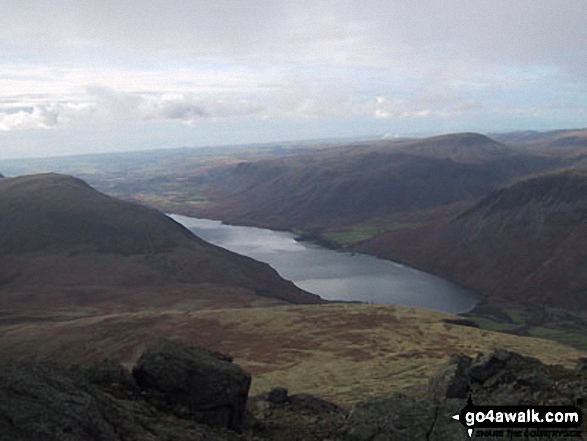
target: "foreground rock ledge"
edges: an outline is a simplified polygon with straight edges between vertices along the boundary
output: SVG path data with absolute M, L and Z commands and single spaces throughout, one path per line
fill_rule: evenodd
M 278 388 L 251 399 L 244 420 L 250 376 L 232 363 L 230 357 L 203 349 L 163 340 L 145 352 L 131 373 L 114 361 L 104 361 L 87 368 L 66 367 L 46 362 L 0 363 L 0 441 L 42 440 L 49 441 L 93 440 L 98 441 L 325 441 L 463 441 L 471 439 L 464 428 L 451 417 L 463 408 L 470 394 L 476 405 L 576 405 L 586 414 L 587 372 L 585 359 L 580 360 L 575 370 L 546 365 L 535 359 L 500 350 L 473 358 L 457 354 L 430 381 L 429 390 L 421 395 L 409 396 L 398 394 L 359 402 L 349 411 L 315 397 L 303 394 L 289 395 L 286 389 Z M 475 439 L 488 441 L 496 438 L 475 435 Z M 545 438 L 531 437 L 523 439 L 540 440 Z
M 200 348 L 167 341 L 160 341 L 145 352 L 131 374 L 118 363 L 106 360 L 87 368 L 75 366 L 67 367 L 47 362 L 5 362 L 0 365 L 0 440 L 93 440 L 97 441 L 182 440 L 217 441 L 242 438 L 232 430 L 241 429 L 251 377 L 232 361 L 230 357 Z

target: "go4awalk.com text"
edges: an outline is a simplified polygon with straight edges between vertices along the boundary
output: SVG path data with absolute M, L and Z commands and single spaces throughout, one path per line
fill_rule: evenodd
M 468 404 L 457 414 L 452 419 L 459 421 L 466 429 L 470 437 L 539 438 L 564 438 L 581 437 L 582 410 L 575 406 L 475 406 L 469 398 Z

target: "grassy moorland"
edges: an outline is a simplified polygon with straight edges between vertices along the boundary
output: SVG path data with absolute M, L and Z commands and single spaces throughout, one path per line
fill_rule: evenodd
M 454 316 L 436 312 L 402 307 L 349 304 L 254 307 L 250 308 L 193 310 L 161 309 L 103 314 L 87 311 L 60 315 L 56 310 L 49 314 L 37 313 L 24 316 L 6 312 L 0 316 L 0 351 L 4 356 L 48 358 L 64 362 L 85 363 L 111 356 L 131 366 L 143 350 L 156 339 L 162 336 L 231 353 L 237 362 L 253 374 L 252 394 L 256 394 L 277 386 L 287 387 L 291 392 L 311 393 L 347 405 L 370 396 L 381 396 L 396 392 L 419 393 L 426 385 L 429 377 L 455 353 L 475 354 L 505 348 L 538 358 L 547 363 L 570 366 L 582 355 L 581 351 L 560 344 L 539 339 L 499 333 L 448 323 Z

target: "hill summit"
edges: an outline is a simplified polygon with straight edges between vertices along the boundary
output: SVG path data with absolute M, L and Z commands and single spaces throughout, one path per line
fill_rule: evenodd
M 51 251 L 78 250 L 131 255 L 146 253 L 155 254 L 189 242 L 202 245 L 202 241 L 187 230 L 163 214 L 137 204 L 133 204 L 107 196 L 94 190 L 82 180 L 59 174 L 43 174 L 6 179 L 0 186 L 0 230 L 4 233 L 0 237 L 0 252 Z
M 79 179 L 59 174 L 41 174 L 0 180 L 0 303 L 3 307 L 30 308 L 87 306 L 168 306 L 180 303 L 194 306 L 212 302 L 224 306 L 263 302 L 317 303 L 321 301 L 319 297 L 305 292 L 284 280 L 269 266 L 207 243 L 162 213 L 135 203 L 123 201 L 100 193 Z

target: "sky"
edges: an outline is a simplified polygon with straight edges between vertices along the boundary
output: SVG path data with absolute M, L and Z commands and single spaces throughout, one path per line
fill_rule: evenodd
M 273 142 L 306 139 L 424 135 L 468 131 L 487 133 L 521 130 L 548 130 L 587 127 L 587 0 L 292 0 L 0 0 L 0 159 L 5 158 L 195 146 Z

